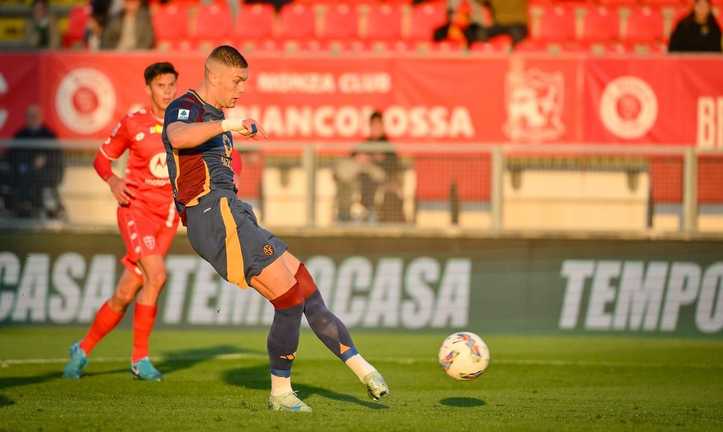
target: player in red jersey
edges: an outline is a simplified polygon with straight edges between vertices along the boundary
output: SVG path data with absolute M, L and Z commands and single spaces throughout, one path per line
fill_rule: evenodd
M 94 166 L 100 177 L 107 182 L 114 197 L 118 202 L 117 221 L 127 252 L 122 261 L 125 268 L 112 297 L 101 306 L 85 338 L 71 346 L 70 359 L 64 369 L 64 377 L 78 380 L 95 345 L 119 323 L 130 303 L 136 299 L 133 327 L 133 344 L 131 360 L 131 371 L 136 378 L 157 381 L 163 377 L 148 359 L 148 340 L 156 317 L 156 302 L 166 279 L 164 259 L 176 232 L 179 220 L 173 200 L 166 161 L 166 154 L 161 138 L 166 107 L 175 98 L 178 73 L 169 62 L 150 64 L 143 72 L 151 105 L 123 118 L 113 130 L 110 137 L 101 145 L 96 155 Z M 112 172 L 111 162 L 127 151 L 129 152 L 125 177 L 119 177 Z

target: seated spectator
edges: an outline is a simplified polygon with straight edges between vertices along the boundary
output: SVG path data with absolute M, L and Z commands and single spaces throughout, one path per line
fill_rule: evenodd
M 101 47 L 101 43 L 102 39 L 104 18 L 102 15 L 94 13 L 89 16 L 84 38 L 84 43 L 86 48 L 93 51 L 98 51 Z
M 8 151 L 7 156 L 12 171 L 11 194 L 9 209 L 18 217 L 47 217 L 53 219 L 64 218 L 65 210 L 58 191 L 64 175 L 64 163 L 63 152 L 58 148 L 39 148 L 32 145 L 27 147 L 18 143 Z M 29 105 L 26 114 L 26 125 L 14 135 L 15 140 L 36 139 L 56 140 L 56 134 L 44 125 L 41 110 L 37 105 Z
M 448 9 L 453 14 L 468 6 L 470 21 L 465 33 L 469 43 L 476 41 L 486 41 L 498 35 L 509 35 L 515 45 L 527 36 L 527 0 L 448 0 Z
M 670 39 L 668 51 L 673 52 L 721 52 L 721 29 L 716 19 L 711 10 L 711 5 L 709 0 L 694 0 L 692 11 L 677 23 Z
M 351 158 L 340 160 L 336 168 L 335 176 L 337 180 L 337 220 L 344 222 L 354 220 L 360 220 L 366 222 L 404 222 L 402 184 L 402 171 L 399 159 L 384 131 L 383 116 L 381 112 L 377 111 L 370 116 L 370 130 L 369 137 L 352 152 Z M 358 196 L 360 213 L 354 215 L 354 196 Z
M 55 18 L 50 14 L 48 0 L 34 0 L 32 7 L 32 13 L 30 22 L 27 28 L 27 39 L 29 47 L 40 49 L 56 48 L 59 44 L 59 34 L 57 30 Z
M 444 41 L 459 42 L 463 42 L 466 46 L 471 42 L 470 25 L 470 20 L 468 10 L 465 8 L 447 9 L 447 21 L 442 25 L 434 30 L 433 39 L 436 42 Z
M 101 49 L 132 50 L 141 50 L 153 48 L 155 43 L 155 37 L 148 5 L 146 0 L 124 0 L 123 5 L 123 9 L 110 17 L 104 26 L 101 39 Z

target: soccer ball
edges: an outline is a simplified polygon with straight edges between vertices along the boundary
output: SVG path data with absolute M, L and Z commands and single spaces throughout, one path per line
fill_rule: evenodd
M 482 374 L 489 365 L 490 357 L 489 349 L 483 340 L 476 334 L 469 332 L 458 332 L 452 334 L 445 339 L 439 351 L 438 357 L 440 365 L 447 374 L 451 377 L 458 380 L 471 380 L 476 378 Z

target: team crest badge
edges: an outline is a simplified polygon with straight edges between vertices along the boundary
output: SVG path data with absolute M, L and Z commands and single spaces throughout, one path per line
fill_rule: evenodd
M 265 244 L 263 247 L 263 251 L 266 256 L 272 256 L 274 252 L 273 249 L 273 247 L 269 244 Z
M 505 92 L 507 117 L 504 127 L 504 132 L 512 141 L 546 141 L 558 139 L 564 134 L 565 127 L 562 121 L 564 94 L 564 79 L 561 73 L 548 73 L 535 69 L 524 70 L 519 68 L 507 74 Z
M 147 249 L 152 250 L 155 248 L 155 239 L 154 237 L 149 235 L 150 236 L 145 236 L 143 237 L 143 241 Z

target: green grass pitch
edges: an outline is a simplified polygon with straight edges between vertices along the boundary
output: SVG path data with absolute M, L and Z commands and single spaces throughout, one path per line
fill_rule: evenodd
M 116 330 L 97 347 L 81 381 L 66 381 L 60 377 L 69 344 L 84 334 L 84 327 L 0 327 L 0 431 L 96 430 L 100 431 L 159 430 L 188 431 L 227 430 L 348 431 L 591 430 L 676 430 L 723 430 L 723 341 L 595 336 L 534 336 L 482 335 L 491 347 L 492 363 L 486 374 L 473 382 L 457 382 L 447 377 L 436 363 L 436 353 L 445 333 L 353 331 L 356 342 L 362 353 L 384 374 L 391 388 L 391 396 L 379 402 L 368 401 L 365 390 L 349 370 L 323 347 L 308 330 L 304 330 L 293 377 L 300 396 L 315 410 L 311 415 L 268 412 L 265 403 L 269 389 L 265 351 L 265 330 L 156 330 L 152 337 L 152 356 L 165 377 L 162 383 L 134 382 L 128 370 L 131 335 L 127 329 Z

